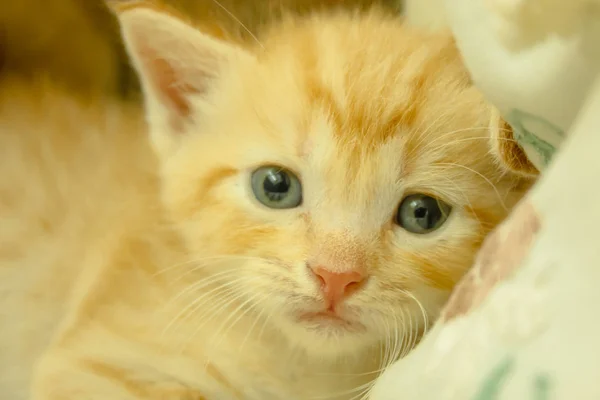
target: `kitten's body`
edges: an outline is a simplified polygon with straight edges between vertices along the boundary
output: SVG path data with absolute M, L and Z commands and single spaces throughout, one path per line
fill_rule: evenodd
M 465 271 L 485 234 L 498 223 L 530 184 L 498 162 L 512 159 L 514 148 L 501 147 L 500 159 L 490 153 L 490 111 L 469 81 L 449 38 L 424 36 L 403 28 L 399 21 L 373 13 L 362 16 L 336 15 L 289 21 L 239 48 L 210 39 L 150 8 L 122 11 L 126 36 L 145 87 L 151 134 L 157 158 L 146 143 L 138 111 L 85 104 L 34 84 L 1 85 L 0 110 L 0 371 L 0 397 L 7 400 L 168 399 L 354 399 L 382 364 L 399 355 L 400 340 L 409 348 L 424 328 L 424 319 L 433 318 L 451 289 Z M 299 172 L 304 186 L 304 203 L 300 209 L 272 210 L 262 206 L 248 193 L 248 170 L 271 162 Z M 303 318 L 322 309 L 323 295 L 306 268 L 312 260 L 341 270 L 357 263 L 370 274 L 367 285 L 347 299 L 339 311 L 345 322 Z M 447 223 L 440 231 L 424 236 L 409 234 L 392 223 L 401 196 L 414 192 L 431 193 L 454 206 Z M 219 63 L 232 57 L 226 68 Z
M 153 171 L 151 153 L 144 134 L 142 119 L 135 117 L 135 110 L 86 104 L 82 100 L 69 97 L 49 83 L 26 83 L 19 79 L 3 79 L 0 84 L 0 269 L 0 398 L 8 400 L 29 398 L 26 394 L 33 363 L 46 347 L 58 324 L 64 318 L 74 286 L 87 272 L 88 259 L 104 254 L 109 255 L 124 231 L 133 228 L 143 213 L 148 175 L 142 168 Z

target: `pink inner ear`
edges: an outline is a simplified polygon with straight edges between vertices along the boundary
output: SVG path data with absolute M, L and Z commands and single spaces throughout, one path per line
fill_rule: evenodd
M 168 112 L 169 123 L 175 131 L 181 130 L 183 122 L 190 117 L 192 112 L 190 97 L 195 94 L 201 94 L 207 90 L 211 80 L 214 76 L 211 70 L 205 70 L 206 65 L 188 65 L 180 60 L 172 60 L 158 55 L 153 51 L 147 48 L 142 55 L 146 61 L 149 74 L 150 83 L 155 91 L 160 102 L 167 108 Z M 207 64 L 212 61 L 209 53 L 203 61 Z
M 182 71 L 177 71 L 168 61 L 163 58 L 153 58 L 151 62 L 152 64 L 152 75 L 155 81 L 154 83 L 159 95 L 167 105 L 176 114 L 172 117 L 184 119 L 189 117 L 191 112 L 191 108 L 189 100 L 189 95 L 199 92 L 198 88 L 187 82 L 182 75 Z

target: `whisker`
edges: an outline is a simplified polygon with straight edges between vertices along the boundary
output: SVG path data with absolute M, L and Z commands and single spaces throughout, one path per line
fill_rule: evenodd
M 413 314 L 409 312 L 408 313 L 409 328 L 410 336 L 409 334 L 408 344 L 405 349 L 405 354 L 407 354 L 412 348 L 414 341 L 414 337 L 416 336 L 413 325 Z
M 257 44 L 264 50 L 264 46 L 259 40 L 253 32 L 245 25 L 230 11 L 217 0 L 213 0 L 214 3 L 218 6 L 232 18 L 248 33 Z
M 225 276 L 232 275 L 236 277 L 240 277 L 232 270 L 226 270 L 214 274 L 205 278 L 201 279 L 186 287 L 176 295 L 171 298 L 163 307 L 163 309 L 167 309 L 170 306 L 176 302 L 185 295 L 189 295 L 194 291 L 199 291 L 204 288 L 212 285 L 216 283 Z
M 198 263 L 202 261 L 216 260 L 220 261 L 239 260 L 253 260 L 267 262 L 272 262 L 271 260 L 264 258 L 252 256 L 238 255 L 229 255 L 226 254 L 222 255 L 218 255 L 193 259 L 183 262 L 175 264 L 160 270 L 156 272 L 151 276 L 155 277 L 165 273 L 175 268 L 184 266 L 189 264 Z
M 418 135 L 418 139 L 417 143 L 413 146 L 411 150 L 406 156 L 407 159 L 410 159 L 414 155 L 413 153 L 418 150 L 429 135 L 434 126 L 442 119 L 450 115 L 450 111 L 445 112 L 437 116 L 437 118 L 431 121 L 424 130 L 420 130 L 425 120 L 421 122 L 421 123 L 417 128 Z
M 468 196 L 465 192 L 456 182 L 449 178 L 440 174 L 439 177 L 443 179 L 453 186 L 462 196 L 469 207 L 472 209 L 474 208 L 472 203 Z M 473 213 L 473 215 L 477 221 L 481 230 L 484 230 L 484 224 L 481 220 L 477 214 Z
M 178 278 L 169 283 L 173 284 L 180 280 L 184 277 L 206 267 L 214 266 L 220 263 L 239 260 L 242 261 L 258 261 L 266 263 L 272 263 L 272 261 L 268 259 L 259 257 L 236 255 L 224 255 L 220 256 L 216 256 L 203 258 L 197 261 L 205 261 L 212 260 L 212 263 L 208 263 L 200 264 L 194 267 L 189 269 L 185 272 Z
M 459 133 L 474 131 L 485 130 L 489 130 L 489 126 L 479 126 L 477 127 L 471 127 L 459 129 L 447 132 L 435 137 L 429 144 L 430 145 L 447 137 Z M 419 141 L 414 145 L 412 150 L 408 153 L 406 157 L 409 158 L 413 155 L 413 152 L 418 150 L 423 144 L 423 142 L 431 135 L 427 131 L 432 128 L 435 123 L 445 115 L 441 114 L 430 126 L 428 126 L 427 130 L 419 135 Z M 456 143 L 463 140 L 471 140 L 475 138 L 460 138 L 450 143 Z M 429 151 L 436 151 L 444 147 L 440 146 Z M 509 141 L 514 141 L 514 139 L 506 138 L 498 138 Z M 490 139 L 490 136 L 482 136 L 481 139 Z M 500 130 L 509 131 L 509 129 L 503 128 L 499 128 Z
M 358 400 L 363 399 L 366 393 L 368 393 L 371 388 L 373 384 L 372 382 L 367 383 L 369 384 L 365 384 L 366 386 L 361 392 L 349 399 L 352 400 Z
M 398 328 L 398 321 L 396 313 L 394 310 L 391 310 L 391 313 L 394 318 L 393 331 L 393 344 L 390 349 L 390 355 L 387 361 L 386 369 L 390 365 L 397 359 L 398 355 L 398 349 L 402 347 L 402 342 L 399 335 Z M 403 322 L 403 326 L 402 339 L 405 335 L 404 323 Z
M 257 324 L 259 320 L 263 318 L 263 315 L 265 311 L 265 308 L 263 307 L 257 316 L 255 316 L 253 324 L 249 328 L 247 333 L 240 345 L 239 349 L 240 353 L 244 347 L 244 346 L 249 339 Z M 260 338 L 260 334 L 258 337 Z
M 191 313 L 193 314 L 197 308 L 203 304 L 201 300 L 208 298 L 212 294 L 219 291 L 230 288 L 231 286 L 235 286 L 238 282 L 243 281 L 247 279 L 246 277 L 238 277 L 238 278 L 218 286 L 203 294 L 199 297 L 195 299 L 191 302 L 179 312 L 163 330 L 163 335 L 184 315 L 192 310 Z M 216 279 L 215 280 L 210 283 L 215 283 Z M 200 288 L 207 285 L 201 285 Z M 206 283 L 202 281 L 198 283 Z M 197 289 L 193 289 L 193 291 L 197 291 Z
M 203 314 L 203 317 L 209 315 L 210 315 L 210 318 L 205 318 L 203 322 L 199 325 L 198 325 L 194 331 L 189 337 L 186 343 L 189 343 L 192 339 L 204 326 L 216 316 L 220 314 L 222 311 L 227 309 L 230 305 L 243 298 L 247 294 L 245 293 L 236 292 L 236 287 L 232 288 L 233 294 L 222 299 L 219 299 L 223 301 L 221 304 L 217 303 L 215 308 L 214 305 L 209 311 L 216 310 L 209 314 L 207 313 Z M 245 281 L 254 281 L 259 278 L 252 278 Z
M 312 399 L 318 400 L 316 399 L 324 400 L 328 399 L 335 398 L 342 396 L 350 395 L 358 391 L 361 391 L 368 387 L 373 383 L 369 382 L 368 383 L 362 384 L 354 388 L 350 389 L 325 395 L 321 395 L 313 396 L 309 397 Z
M 208 322 L 212 321 L 213 317 L 216 316 L 230 304 L 242 297 L 241 293 L 234 287 L 230 287 L 225 292 L 225 296 L 219 298 L 220 301 L 213 304 L 195 319 L 202 318 L 202 322 L 187 336 L 187 339 L 182 342 L 180 348 L 180 352 L 183 352 L 184 350 L 198 333 Z M 195 307 L 191 315 L 194 315 L 201 307 L 205 302 L 198 305 L 200 306 Z
M 183 262 L 179 263 L 176 263 L 168 267 L 161 269 L 157 271 L 151 275 L 152 278 L 156 277 L 172 270 L 176 268 L 184 266 L 196 262 L 195 260 L 190 260 L 188 261 Z
M 274 310 L 270 312 L 267 317 L 264 321 L 258 334 L 257 338 L 260 340 L 269 321 L 271 317 L 275 314 L 275 310 Z
M 400 339 L 400 335 L 398 329 L 398 321 L 396 313 L 392 309 L 392 314 L 394 318 L 394 343 L 392 352 L 392 362 L 394 362 L 398 357 L 402 350 L 402 343 Z
M 490 136 L 482 136 L 478 137 L 474 137 L 462 138 L 451 141 L 452 142 L 445 143 L 441 145 L 430 150 L 432 152 L 438 151 L 446 147 L 448 147 L 455 144 L 467 142 L 471 141 L 484 140 L 490 140 Z M 509 142 L 516 142 L 516 140 L 515 139 L 507 138 L 497 138 L 497 140 L 499 140 Z M 439 137 L 435 139 L 438 139 L 442 137 Z M 435 140 L 430 143 L 437 141 Z
M 222 341 L 226 331 L 233 329 L 237 323 L 255 307 L 255 303 L 256 299 L 260 297 L 262 293 L 257 292 L 237 307 L 222 323 L 219 328 L 215 331 L 214 336 L 218 337 L 223 330 L 223 334 L 220 339 L 214 346 L 219 346 Z M 227 328 L 225 328 L 230 320 L 238 313 L 240 314 L 236 319 L 231 322 Z M 250 303 L 250 307 L 243 312 L 240 313 L 240 311 L 244 311 L 244 308 Z
M 436 166 L 452 166 L 462 168 L 467 170 L 477 175 L 489 184 L 494 191 L 501 205 L 505 211 L 509 211 L 505 204 L 500 193 L 497 188 L 491 180 L 484 175 L 477 171 L 471 168 L 461 164 L 455 163 L 437 163 Z

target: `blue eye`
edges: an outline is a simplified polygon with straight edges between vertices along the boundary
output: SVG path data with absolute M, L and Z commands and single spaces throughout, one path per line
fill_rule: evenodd
M 256 199 L 264 205 L 270 208 L 277 209 L 288 209 L 298 207 L 302 202 L 302 186 L 297 176 L 290 171 L 278 166 L 263 166 L 253 172 L 251 178 L 251 186 Z
M 400 226 L 411 233 L 424 234 L 432 232 L 440 228 L 446 221 L 452 209 L 451 206 L 433 197 L 422 194 L 415 194 L 407 196 L 403 199 L 398 208 L 395 221 Z

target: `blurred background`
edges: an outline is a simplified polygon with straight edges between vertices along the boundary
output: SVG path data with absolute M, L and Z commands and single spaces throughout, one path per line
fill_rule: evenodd
M 125 99 L 136 98 L 139 92 L 137 80 L 125 56 L 120 40 L 117 24 L 105 0 L 0 0 L 0 78 L 16 74 L 27 79 L 43 75 L 69 90 L 84 95 L 105 96 L 118 96 Z M 277 17 L 283 8 L 299 14 L 320 8 L 360 8 L 378 4 L 388 8 L 393 12 L 402 12 L 402 0 L 218 0 L 161 0 L 161 4 L 172 8 L 186 16 L 193 22 L 216 21 L 227 29 L 242 24 L 252 31 L 256 31 L 261 22 Z M 126 0 L 107 0 L 113 3 Z M 228 12 L 235 14 L 234 19 Z

